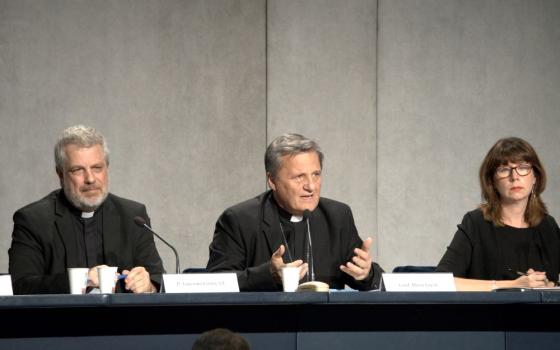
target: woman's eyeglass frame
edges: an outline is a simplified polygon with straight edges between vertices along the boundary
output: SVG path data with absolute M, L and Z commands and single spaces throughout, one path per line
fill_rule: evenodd
M 515 167 L 504 167 L 506 166 L 498 167 L 496 168 L 495 173 L 498 179 L 509 178 L 512 174 L 514 169 L 518 175 L 523 177 L 528 175 L 531 173 L 533 166 L 530 164 L 522 164 Z

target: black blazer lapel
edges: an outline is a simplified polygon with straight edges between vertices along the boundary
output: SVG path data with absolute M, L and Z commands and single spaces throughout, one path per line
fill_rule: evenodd
M 55 214 L 56 212 L 55 223 L 57 232 L 64 246 L 65 262 L 66 267 L 81 267 L 81 260 L 78 256 L 78 251 L 80 251 L 77 246 L 78 243 L 76 234 L 72 219 L 72 214 L 68 207 L 69 204 L 65 204 L 65 199 L 61 198 L 62 194 L 62 190 L 60 190 L 55 199 Z
M 261 230 L 267 242 L 269 250 L 269 257 L 283 244 L 284 244 L 281 231 L 278 210 L 272 196 L 272 191 L 269 191 L 264 197 L 261 205 L 262 215 L 262 219 Z M 285 252 L 284 258 L 285 262 L 287 254 Z

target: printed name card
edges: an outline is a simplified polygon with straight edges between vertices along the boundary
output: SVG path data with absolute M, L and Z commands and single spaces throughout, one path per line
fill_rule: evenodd
M 408 292 L 423 292 L 446 291 L 456 291 L 454 279 L 452 273 L 382 273 L 382 290 L 393 292 L 395 291 Z
M 239 292 L 237 276 L 235 273 L 194 273 L 190 274 L 163 274 L 163 285 L 165 293 L 208 293 L 231 292 Z
M 0 295 L 5 296 L 9 296 L 13 295 L 12 283 L 10 275 L 0 275 Z

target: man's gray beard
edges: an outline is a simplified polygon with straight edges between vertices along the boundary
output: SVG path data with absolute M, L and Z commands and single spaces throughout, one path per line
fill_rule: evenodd
M 79 196 L 75 196 L 71 191 L 64 186 L 64 192 L 67 198 L 72 204 L 74 206 L 78 209 L 84 212 L 91 212 L 96 210 L 104 201 L 108 197 L 108 192 L 103 192 L 101 196 L 92 203 L 87 202 L 82 200 Z

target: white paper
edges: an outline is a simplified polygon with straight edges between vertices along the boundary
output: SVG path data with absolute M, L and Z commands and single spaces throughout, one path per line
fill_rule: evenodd
M 12 283 L 10 275 L 0 275 L 0 295 L 5 296 L 9 296 L 13 295 Z
M 452 273 L 382 273 L 382 288 L 387 291 L 419 292 L 450 291 L 456 291 L 454 279 Z
M 163 286 L 165 293 L 208 293 L 231 292 L 239 292 L 237 276 L 235 273 L 194 273 L 190 274 L 163 274 Z

